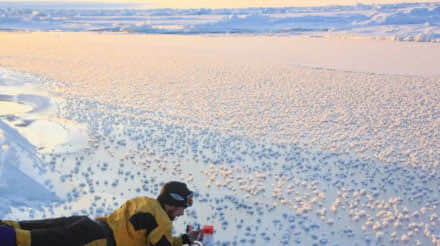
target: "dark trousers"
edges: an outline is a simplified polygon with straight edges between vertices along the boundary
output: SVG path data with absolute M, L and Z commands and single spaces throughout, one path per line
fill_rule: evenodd
M 99 239 L 107 238 L 107 236 L 101 225 L 93 220 L 90 219 L 86 216 L 74 216 L 70 217 L 66 217 L 42 220 L 22 221 L 19 222 L 21 229 L 31 231 L 31 246 L 80 246 Z
M 16 244 L 16 238 L 14 229 L 11 227 L 0 224 L 0 245 L 3 246 L 15 246 Z

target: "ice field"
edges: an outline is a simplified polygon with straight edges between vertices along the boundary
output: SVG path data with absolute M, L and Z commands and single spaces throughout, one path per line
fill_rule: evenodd
M 216 245 L 440 245 L 440 83 L 438 29 L 439 5 L 435 3 L 384 5 L 367 5 L 302 8 L 219 10 L 137 10 L 105 9 L 98 13 L 86 4 L 73 11 L 62 7 L 40 6 L 38 10 L 22 3 L 20 8 L 0 5 L 0 28 L 14 31 L 0 32 L 0 219 L 33 219 L 74 215 L 88 215 L 92 218 L 107 214 L 129 199 L 139 196 L 157 196 L 162 183 L 172 180 L 185 181 L 196 194 L 194 205 L 175 221 L 175 233 L 182 233 L 188 224 L 214 225 Z M 294 20 L 303 20 L 313 28 L 326 22 L 330 30 L 298 30 Z M 136 23 L 147 16 L 150 22 Z M 128 27 L 140 29 L 127 33 Z M 179 24 L 178 31 L 170 23 Z
M 182 34 L 225 34 L 234 33 L 266 35 L 281 34 L 319 36 L 333 36 L 347 38 L 385 39 L 403 41 L 440 42 L 440 3 L 421 3 L 375 4 L 371 5 L 359 4 L 351 6 L 290 7 L 278 8 L 247 8 L 225 9 L 146 9 L 139 5 L 133 4 L 122 4 L 60 3 L 4 2 L 0 4 L 0 29 L 11 31 L 21 30 L 30 31 L 79 31 L 141 33 Z
M 103 215 L 120 206 L 125 200 L 140 195 L 155 196 L 162 182 L 175 179 L 186 181 L 197 193 L 195 206 L 175 222 L 177 232 L 181 232 L 186 224 L 215 224 L 218 245 L 402 245 L 437 245 L 439 241 L 439 207 L 440 178 L 439 167 L 439 76 L 434 68 L 424 76 L 405 69 L 392 74 L 380 73 L 361 61 L 352 64 L 352 68 L 365 71 L 348 71 L 342 53 L 332 64 L 339 69 L 315 68 L 291 63 L 302 56 L 289 49 L 292 43 L 301 44 L 301 39 L 290 37 L 198 37 L 49 33 L 3 34 L 2 43 L 12 40 L 5 48 L 0 48 L 2 69 L 0 75 L 1 120 L 1 217 L 23 219 L 62 216 L 74 214 Z M 432 51 L 425 61 L 425 68 L 438 50 L 434 44 L 424 43 L 407 48 L 404 55 L 415 54 L 427 47 Z M 337 40 L 364 47 L 368 54 L 369 42 L 385 42 L 394 48 L 410 44 L 389 41 Z M 409 67 L 413 59 L 400 60 L 401 68 Z M 384 47 L 382 60 L 393 49 Z M 33 44 L 26 45 L 31 36 Z

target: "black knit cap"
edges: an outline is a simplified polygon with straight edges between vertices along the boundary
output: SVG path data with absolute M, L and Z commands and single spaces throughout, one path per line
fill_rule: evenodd
M 162 186 L 160 193 L 157 199 L 161 204 L 165 204 L 180 207 L 188 207 L 192 205 L 193 196 L 193 192 L 186 187 L 188 186 L 184 183 L 176 181 L 170 181 Z

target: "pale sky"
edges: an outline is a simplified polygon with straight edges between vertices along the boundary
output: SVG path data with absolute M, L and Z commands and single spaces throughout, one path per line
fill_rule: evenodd
M 275 7 L 298 6 L 311 6 L 334 5 L 350 5 L 358 3 L 370 4 L 373 3 L 381 3 L 385 4 L 389 3 L 412 2 L 440 2 L 440 0 L 325 0 L 327 1 L 319 0 L 60 0 L 57 1 L 53 0 L 18 0 L 25 2 L 92 2 L 115 3 L 146 3 L 145 7 L 152 8 L 230 8 L 253 7 Z M 4 0 L 0 0 L 1 3 Z

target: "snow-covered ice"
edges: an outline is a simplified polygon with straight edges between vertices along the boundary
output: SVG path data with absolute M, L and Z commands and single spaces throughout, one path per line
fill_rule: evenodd
M 192 36 L 40 32 L 34 33 L 1 33 L 0 68 L 0 219 L 27 219 L 86 214 L 92 217 L 103 215 L 118 207 L 127 199 L 142 195 L 156 196 L 162 184 L 170 180 L 183 180 L 196 192 L 195 205 L 176 221 L 176 232 L 182 232 L 187 224 L 214 224 L 216 245 L 440 245 L 440 75 L 435 63 L 440 49 L 437 43 L 395 42 L 387 40 L 365 40 L 256 35 L 196 35 Z M 200 18 L 218 18 L 216 28 L 236 23 L 262 23 L 303 17 L 309 8 L 280 9 L 198 10 Z M 329 7 L 321 9 L 332 19 L 337 11 L 370 11 L 378 17 L 364 19 L 362 25 L 393 22 L 393 18 L 408 21 L 419 13 L 437 11 L 437 4 L 404 4 L 379 6 Z M 196 10 L 131 10 L 169 20 L 176 14 L 192 18 Z M 92 9 L 88 24 L 95 25 L 100 16 Z M 84 10 L 74 10 L 72 16 L 81 17 Z M 17 23 L 24 24 L 24 14 L 20 12 Z M 14 8 L 0 18 L 11 18 Z M 43 9 L 54 18 L 56 11 Z M 43 27 L 52 27 L 56 20 Z M 212 25 L 206 22 L 197 27 Z M 414 10 L 422 6 L 428 10 Z M 321 8 L 310 8 L 316 12 Z
M 95 5 L 73 4 L 62 6 L 54 4 L 51 8 L 50 4 L 14 3 L 0 4 L 0 29 L 6 30 L 55 31 L 100 31 L 142 33 L 182 34 L 242 33 L 249 34 L 281 34 L 319 36 L 338 36 L 348 38 L 365 38 L 384 39 L 404 41 L 417 41 L 440 42 L 440 3 L 404 3 L 400 4 L 339 6 L 306 7 L 266 8 L 223 9 L 143 9 L 136 5 L 126 6 L 110 5 L 105 8 Z
M 97 100 L 69 97 L 61 107 L 61 116 L 77 122 L 87 122 L 91 138 L 87 147 L 76 152 L 56 153 L 40 153 L 12 128 L 1 122 L 2 198 L 2 218 L 34 218 L 76 214 L 102 215 L 117 207 L 127 198 L 139 195 L 155 195 L 163 182 L 172 179 L 185 180 L 197 193 L 197 203 L 177 225 L 181 228 L 187 223 L 215 224 L 217 242 L 250 245 L 270 243 L 285 245 L 339 244 L 344 245 L 350 242 L 358 244 L 402 242 L 427 244 L 438 240 L 438 212 L 440 184 L 437 158 L 426 157 L 426 162 L 419 163 L 414 159 L 395 159 L 391 150 L 382 158 L 361 160 L 362 152 L 355 149 L 363 147 L 367 152 L 374 150 L 374 146 L 365 145 L 373 136 L 350 133 L 350 128 L 361 129 L 352 124 L 344 127 L 346 120 L 338 127 L 339 116 L 327 112 L 319 119 L 320 133 L 314 133 L 315 126 L 309 125 L 300 131 L 318 137 L 323 134 L 330 139 L 326 151 L 324 139 L 311 144 L 291 142 L 265 136 L 252 136 L 252 130 L 256 128 L 258 132 L 277 135 L 277 130 L 251 126 L 245 127 L 239 135 L 233 134 L 234 122 L 222 126 L 229 129 L 219 130 L 221 126 L 210 126 L 190 116 L 177 116 L 158 111 L 147 111 L 141 108 L 121 106 Z M 269 121 L 288 122 L 288 116 L 264 116 L 264 111 L 256 113 Z M 224 112 L 233 121 L 246 120 L 243 116 L 234 117 L 233 113 Z M 424 100 L 438 105 L 438 98 L 425 95 Z M 409 153 L 424 154 L 414 146 L 405 148 Z M 193 96 L 193 103 L 203 102 L 207 97 Z M 24 174 L 32 165 L 40 174 Z M 354 145 L 345 153 L 337 148 L 346 145 Z M 335 71 L 318 71 L 330 76 L 337 76 Z M 386 80 L 386 76 L 369 75 L 370 78 Z M 235 103 L 259 103 L 252 100 L 244 102 L 238 97 Z M 396 136 L 381 140 L 390 145 Z M 217 101 L 219 105 L 227 105 L 219 94 Z M 438 136 L 434 135 L 429 145 L 438 143 Z M 387 114 L 380 114 L 376 119 L 388 120 Z M 421 122 L 406 122 L 422 129 Z M 319 85 L 306 90 L 325 90 Z M 66 193 L 57 195 L 50 190 L 62 190 Z M 364 100 L 371 106 L 376 97 Z M 426 152 L 438 156 L 437 148 Z M 281 131 L 287 134 L 294 130 L 290 127 Z M 438 82 L 419 78 L 426 84 Z M 223 91 L 223 88 L 211 88 L 211 92 Z M 364 76 L 344 72 L 345 76 Z M 370 107 L 370 113 L 381 110 Z M 399 84 L 409 78 L 401 77 Z M 220 109 L 211 108 L 211 114 Z M 278 83 L 273 79 L 270 87 Z M 273 103 L 283 101 L 272 98 Z M 300 112 L 292 114 L 296 119 Z M 316 75 L 315 70 L 306 70 Z M 302 124 L 313 124 L 311 120 Z
M 83 146 L 87 145 L 87 133 L 84 125 L 77 124 L 63 119 L 57 118 L 57 103 L 55 98 L 50 98 L 48 94 L 40 89 L 35 83 L 38 78 L 31 76 L 0 69 L 0 115 L 5 116 L 5 123 L 15 128 L 21 135 L 25 135 L 28 141 L 35 146 L 41 151 L 54 151 L 56 146 L 64 152 L 68 149 L 71 151 L 75 151 Z

